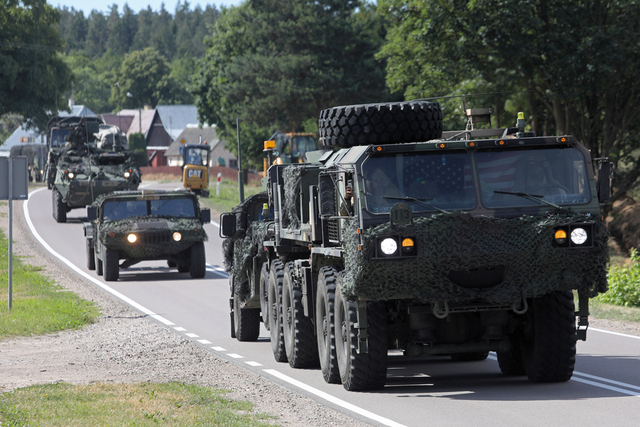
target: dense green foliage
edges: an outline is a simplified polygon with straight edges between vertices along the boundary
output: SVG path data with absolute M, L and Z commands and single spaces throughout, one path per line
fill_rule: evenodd
M 250 0 L 223 12 L 213 28 L 212 35 L 206 39 L 207 53 L 199 62 L 194 88 L 199 115 L 202 121 L 216 124 L 223 137 L 234 140 L 236 132 L 236 118 L 240 119 L 242 136 L 247 158 L 254 160 L 262 159 L 262 143 L 277 129 L 288 132 L 303 130 L 309 119 L 316 120 L 321 109 L 334 105 L 385 101 L 390 96 L 384 85 L 384 67 L 372 57 L 382 43 L 382 28 L 374 10 L 369 5 L 357 0 L 340 2 L 327 0 L 311 2 L 304 0 Z
M 600 302 L 623 306 L 634 307 L 640 307 L 640 255 L 636 249 L 631 249 L 631 258 L 632 264 L 629 266 L 614 266 L 610 267 L 608 277 L 609 289 L 606 293 L 599 296 L 598 299 Z
M 64 94 L 71 86 L 71 73 L 69 67 L 62 60 L 59 53 L 62 49 L 63 42 L 54 26 L 61 14 L 44 0 L 3 0 L 0 9 L 0 117 L 10 113 L 19 114 L 23 116 L 27 124 L 43 128 L 47 121 L 47 112 L 66 105 Z
M 513 126 L 515 118 L 513 107 L 527 112 L 532 128 L 539 134 L 573 134 L 591 150 L 594 157 L 610 156 L 616 165 L 635 160 L 629 157 L 636 147 L 637 133 L 640 126 L 640 82 L 638 75 L 640 52 L 637 35 L 640 24 L 640 3 L 632 0 L 609 2 L 574 0 L 531 0 L 515 2 L 496 0 L 379 0 L 378 12 L 389 22 L 387 42 L 378 57 L 387 59 L 387 82 L 392 89 L 404 91 L 406 98 L 440 96 L 455 93 L 527 91 L 525 94 L 489 96 L 477 101 L 491 104 L 472 107 L 494 106 L 500 111 L 510 110 L 509 125 Z M 617 176 L 615 199 L 625 193 L 640 175 L 640 169 L 630 168 Z

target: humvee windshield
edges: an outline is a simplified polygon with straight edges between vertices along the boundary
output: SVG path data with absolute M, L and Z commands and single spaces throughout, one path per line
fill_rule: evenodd
M 125 219 L 140 216 L 153 215 L 192 218 L 196 217 L 194 202 L 189 198 L 162 198 L 158 200 L 113 200 L 105 202 L 103 208 L 103 219 L 108 221 Z
M 585 159 L 579 150 L 568 146 L 550 148 L 500 149 L 480 149 L 475 152 L 459 151 L 435 151 L 404 153 L 382 156 L 372 156 L 363 165 L 363 170 L 367 209 L 374 213 L 389 212 L 392 206 L 399 201 L 405 201 L 411 206 L 414 212 L 446 210 L 471 210 L 477 206 L 476 185 L 480 186 L 481 204 L 488 208 L 539 206 L 545 204 L 540 199 L 559 205 L 584 204 L 590 202 L 590 196 Z M 477 176 L 473 172 L 472 164 L 475 160 Z

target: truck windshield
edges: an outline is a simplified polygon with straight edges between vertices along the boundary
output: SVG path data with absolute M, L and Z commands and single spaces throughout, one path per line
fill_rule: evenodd
M 402 200 L 408 203 L 415 212 L 446 210 L 464 210 L 473 209 L 477 203 L 472 177 L 471 156 L 465 151 L 429 151 L 421 152 L 396 154 L 388 156 L 375 156 L 368 159 L 363 165 L 363 170 L 367 209 L 374 213 L 389 212 L 392 206 Z
M 51 131 L 50 147 L 64 147 L 67 141 L 64 139 L 68 136 L 71 131 L 71 128 L 52 128 Z
M 536 198 L 561 206 L 590 203 L 590 194 L 585 159 L 581 152 L 569 145 L 550 148 L 504 149 L 479 149 L 475 157 L 480 181 L 483 206 L 490 208 L 532 206 L 540 205 Z

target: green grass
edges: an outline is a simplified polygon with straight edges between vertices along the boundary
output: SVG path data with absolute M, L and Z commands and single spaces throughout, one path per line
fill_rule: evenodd
M 210 184 L 209 189 L 210 195 L 208 199 L 201 199 L 204 205 L 217 213 L 229 212 L 240 203 L 239 196 L 238 182 L 223 180 L 220 187 L 220 194 L 216 195 L 216 183 Z M 262 187 L 254 185 L 244 185 L 244 193 L 245 199 L 254 194 L 262 192 Z M 216 218 L 211 217 L 215 222 Z
M 94 322 L 99 314 L 99 310 L 95 304 L 81 299 L 73 292 L 67 291 L 39 273 L 42 269 L 22 262 L 18 257 L 14 256 L 13 262 L 12 287 L 12 311 L 8 307 L 8 241 L 0 229 L 0 340 L 10 337 L 39 335 L 64 330 L 81 328 L 87 324 Z
M 270 416 L 253 412 L 253 405 L 247 402 L 231 400 L 225 397 L 226 392 L 205 387 L 172 382 L 164 384 L 106 384 L 102 383 L 83 386 L 74 386 L 63 383 L 33 386 L 0 395 L 0 426 L 63 426 L 67 427 L 104 426 L 202 426 L 258 427 L 272 425 L 264 422 Z

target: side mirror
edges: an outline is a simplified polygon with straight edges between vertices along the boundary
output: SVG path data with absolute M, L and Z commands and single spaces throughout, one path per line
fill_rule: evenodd
M 234 236 L 236 232 L 236 217 L 235 213 L 223 213 L 220 217 L 220 227 L 219 232 L 221 237 L 225 238 Z
M 605 205 L 610 202 L 611 194 L 611 179 L 613 175 L 613 164 L 607 160 L 609 159 L 604 157 L 599 163 L 599 170 L 597 184 L 597 189 L 598 199 L 601 204 Z
M 202 209 L 201 212 L 201 221 L 203 224 L 207 224 L 210 223 L 211 219 L 210 209 Z
M 90 206 L 88 207 L 87 208 L 87 217 L 89 221 L 91 221 L 96 220 L 98 216 L 97 214 L 97 210 L 98 210 L 96 206 Z

